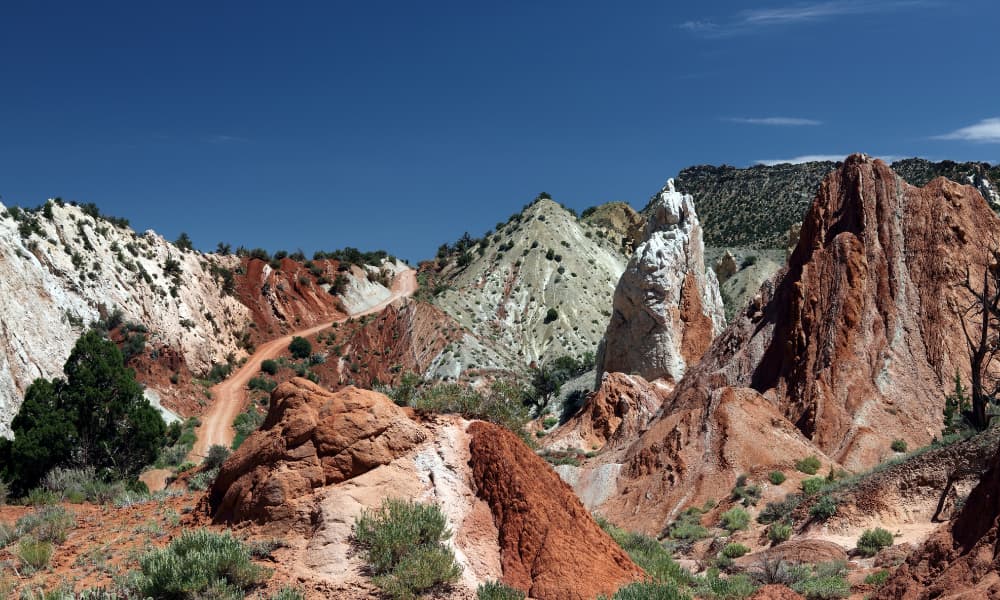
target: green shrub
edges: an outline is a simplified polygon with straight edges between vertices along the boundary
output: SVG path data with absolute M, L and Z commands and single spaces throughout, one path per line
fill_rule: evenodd
M 266 581 L 271 576 L 271 571 L 252 563 L 248 545 L 227 533 L 216 533 L 202 529 L 184 531 L 168 547 L 151 551 L 139 558 L 140 572 L 132 574 L 132 585 L 142 596 L 157 599 L 204 597 L 210 594 L 214 597 L 242 598 L 244 592 Z
M 775 485 L 780 485 L 787 479 L 784 473 L 780 471 L 772 471 L 768 476 L 770 482 Z
M 188 478 L 188 488 L 193 491 L 202 491 L 206 490 L 211 486 L 218 474 L 218 468 L 213 469 L 204 469 Z
M 299 589 L 291 587 L 284 587 L 270 596 L 270 600 L 305 600 L 305 595 Z
M 306 339 L 295 335 L 289 345 L 288 349 L 292 356 L 297 359 L 307 359 L 312 353 L 312 348 L 311 343 Z
M 558 319 L 558 311 L 554 308 L 549 308 L 546 313 L 545 317 L 543 321 L 546 325 Z
M 847 598 L 850 594 L 850 585 L 846 579 L 842 576 L 827 575 L 807 578 L 803 581 L 792 586 L 793 590 L 803 595 L 808 600 L 829 600 L 841 598 Z
M 75 516 L 60 505 L 50 505 L 39 508 L 34 511 L 19 518 L 15 526 L 18 537 L 29 535 L 42 542 L 50 542 L 56 545 L 60 545 L 65 542 L 70 532 L 76 525 Z
M 488 581 L 479 585 L 477 589 L 477 600 L 524 600 L 526 596 L 524 592 L 495 581 Z
M 273 376 L 276 374 L 279 368 L 277 361 L 271 359 L 267 359 L 262 361 L 261 366 L 261 371 Z
M 619 589 L 612 598 L 612 600 L 690 600 L 691 596 L 685 592 L 679 590 L 676 584 L 672 583 L 636 582 Z
M 800 504 L 802 500 L 801 496 L 794 494 L 788 494 L 782 501 L 769 503 L 764 508 L 757 517 L 757 521 L 762 524 L 766 524 L 789 519 L 795 509 Z
M 454 553 L 450 548 L 441 544 L 419 546 L 404 555 L 392 571 L 384 575 L 374 577 L 373 582 L 390 598 L 398 600 L 410 600 L 428 591 L 457 581 L 461 574 L 461 567 L 456 563 Z
M 812 477 L 803 480 L 801 483 L 802 490 L 805 495 L 810 496 L 817 494 L 827 485 L 827 480 L 822 477 Z
M 633 562 L 642 568 L 653 582 L 686 584 L 692 581 L 691 575 L 676 562 L 669 551 L 659 542 L 654 538 L 637 533 L 629 532 L 614 525 L 602 517 L 597 517 L 596 521 L 629 556 Z M 691 514 L 690 509 L 684 514 Z
M 24 569 L 29 572 L 33 572 L 44 568 L 48 565 L 54 550 L 54 545 L 49 542 L 36 539 L 30 536 L 26 536 L 19 541 L 16 554 L 21 562 Z
M 444 515 L 437 506 L 396 499 L 386 499 L 378 509 L 365 511 L 354 523 L 354 540 L 363 553 L 367 564 L 374 576 L 373 581 L 389 597 L 401 599 L 413 598 L 416 594 L 457 580 L 461 571 L 454 558 L 453 552 L 441 543 L 451 536 Z
M 277 382 L 265 377 L 253 377 L 248 381 L 247 386 L 250 390 L 261 391 L 268 393 L 272 392 L 277 386 Z
M 721 516 L 721 526 L 731 532 L 746 529 L 749 523 L 749 514 L 744 510 L 738 507 L 734 507 L 724 512 Z
M 772 523 L 768 529 L 768 537 L 772 544 L 777 544 L 786 541 L 790 538 L 792 531 L 792 527 L 790 524 L 782 523 Z
M 756 587 L 750 577 L 744 574 L 734 575 L 724 578 L 720 577 L 715 569 L 710 569 L 706 575 L 699 578 L 694 590 L 696 597 L 712 600 L 733 600 L 747 598 L 756 591 Z
M 857 548 L 862 555 L 869 557 L 873 556 L 878 553 L 881 549 L 893 546 L 893 534 L 882 528 L 876 528 L 873 530 L 866 530 L 860 537 L 857 543 Z
M 728 558 L 733 559 L 738 558 L 748 553 L 750 549 L 746 546 L 738 543 L 728 543 L 722 550 L 722 555 Z
M 694 541 L 708 537 L 708 530 L 700 523 L 701 511 L 696 508 L 689 508 L 670 526 L 669 535 L 672 539 L 688 541 Z
M 881 587 L 888 579 L 890 575 L 890 571 L 886 570 L 881 570 L 876 572 L 868 574 L 864 579 L 864 583 L 870 585 L 877 587 Z
M 817 457 L 813 455 L 796 462 L 794 467 L 799 471 L 809 475 L 815 475 L 821 466 L 821 462 Z
M 810 507 L 809 512 L 812 517 L 821 521 L 825 521 L 834 516 L 837 511 L 837 504 L 832 496 L 828 494 L 824 494 L 817 502 Z
M 221 466 L 230 455 L 231 451 L 224 446 L 215 444 L 210 447 L 202 464 L 206 470 L 217 469 Z
M 279 538 L 269 538 L 269 539 L 254 541 L 249 543 L 249 549 L 251 556 L 255 558 L 268 559 L 273 558 L 273 552 L 279 548 L 287 547 L 286 542 Z
M 16 527 L 7 523 L 0 522 L 0 548 L 3 548 L 7 546 L 18 538 L 18 533 Z
M 49 505 L 57 503 L 60 499 L 58 495 L 42 487 L 35 487 L 37 488 L 32 488 L 22 500 L 23 504 L 31 506 L 38 506 Z
M 891 448 L 894 452 L 905 453 L 907 450 L 907 441 L 900 439 L 894 439 L 891 444 Z

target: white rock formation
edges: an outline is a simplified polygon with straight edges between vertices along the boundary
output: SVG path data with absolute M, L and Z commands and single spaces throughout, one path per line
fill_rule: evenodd
M 645 240 L 635 251 L 618 283 L 613 299 L 613 313 L 598 354 L 598 386 L 604 372 L 636 373 L 649 380 L 660 378 L 677 381 L 682 377 L 688 364 L 696 362 L 725 324 L 724 310 L 715 273 L 705 267 L 702 231 L 691 196 L 677 192 L 671 178 L 656 198 L 646 229 Z
M 214 265 L 235 269 L 239 259 L 181 250 L 151 231 L 141 235 L 101 219 L 96 219 L 77 207 L 51 203 L 51 218 L 40 212 L 24 213 L 0 206 L 0 435 L 10 436 L 9 424 L 19 408 L 24 390 L 36 377 L 60 377 L 62 366 L 79 335 L 104 313 L 120 308 L 126 320 L 144 324 L 150 329 L 150 342 L 179 348 L 193 372 L 207 371 L 213 361 L 222 363 L 229 352 L 240 354 L 236 340 L 249 321 L 249 311 L 236 298 L 225 295 L 209 269 Z M 181 273 L 176 279 L 164 269 L 168 259 L 176 261 Z

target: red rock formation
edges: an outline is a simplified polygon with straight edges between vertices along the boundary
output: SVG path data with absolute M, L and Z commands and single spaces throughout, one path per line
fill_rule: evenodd
M 313 489 L 340 482 L 390 462 L 426 439 L 426 432 L 422 427 L 407 417 L 406 413 L 381 394 L 351 387 L 332 393 L 305 379 L 296 378 L 279 386 L 273 393 L 268 414 L 260 429 L 252 434 L 223 465 L 207 497 L 215 523 L 249 520 L 268 522 L 294 520 L 297 516 L 296 501 L 310 495 Z
M 931 536 L 896 572 L 893 576 L 872 598 L 883 600 L 921 600 L 933 598 L 964 599 L 1000 598 L 1000 514 L 1000 452 L 993 458 L 991 467 L 971 493 L 960 515 Z
M 570 419 L 545 438 L 543 442 L 546 448 L 558 450 L 575 449 L 587 452 L 604 448 L 621 448 L 633 442 L 641 432 L 669 394 L 670 388 L 664 384 L 650 383 L 640 377 L 617 373 L 607 373 L 600 388 L 588 397 L 583 407 Z
M 476 422 L 469 426 L 472 470 L 478 496 L 489 504 L 498 530 L 504 582 L 527 592 L 530 597 L 546 600 L 589 600 L 601 594 L 610 596 L 622 585 L 642 577 L 643 573 L 611 538 L 601 530 L 571 490 L 542 459 L 528 449 L 519 438 L 505 429 L 484 422 Z
M 312 265 L 320 271 L 320 276 L 315 276 L 304 264 L 288 258 L 281 259 L 281 269 L 274 269 L 264 260 L 253 258 L 243 258 L 240 269 L 235 276 L 237 299 L 251 310 L 254 326 L 251 335 L 254 342 L 271 339 L 279 334 L 343 316 L 344 312 L 338 298 L 327 291 L 327 284 L 320 284 L 320 277 L 333 282 L 338 274 L 339 262 L 330 260 L 316 260 Z
M 339 346 L 342 354 L 351 358 L 343 363 L 332 356 L 325 363 L 311 367 L 323 383 L 335 388 L 349 381 L 361 387 L 371 387 L 374 383 L 395 384 L 407 372 L 424 374 L 447 345 L 460 339 L 463 331 L 460 325 L 438 308 L 430 304 L 403 298 L 373 317 L 342 324 L 335 329 L 322 332 L 311 338 L 314 348 L 322 348 L 324 344 L 328 346 Z
M 802 227 L 801 237 L 787 267 L 762 287 L 756 298 L 714 342 L 702 361 L 690 369 L 663 408 L 662 414 L 626 454 L 616 497 L 600 510 L 643 529 L 654 530 L 685 504 L 729 488 L 739 470 L 789 463 L 810 453 L 824 454 L 852 469 L 866 468 L 889 455 L 891 440 L 901 437 L 913 447 L 924 445 L 941 430 L 944 392 L 956 370 L 968 373 L 961 324 L 950 306 L 963 297 L 956 285 L 969 265 L 985 264 L 989 233 L 1000 231 L 1000 221 L 975 189 L 940 178 L 919 189 L 905 183 L 882 162 L 855 154 L 825 179 Z

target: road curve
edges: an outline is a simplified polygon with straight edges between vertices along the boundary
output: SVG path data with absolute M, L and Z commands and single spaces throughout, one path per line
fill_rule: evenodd
M 375 306 L 363 311 L 328 322 L 295 332 L 260 345 L 241 367 L 226 379 L 211 388 L 212 404 L 200 418 L 201 424 L 196 431 L 197 439 L 187 459 L 192 462 L 199 463 L 212 445 L 230 446 L 235 435 L 232 423 L 243 408 L 246 400 L 245 388 L 249 381 L 260 372 L 261 363 L 265 360 L 277 357 L 290 343 L 294 336 L 307 337 L 330 327 L 333 323 L 345 321 L 350 318 L 379 312 L 399 298 L 411 296 L 417 289 L 416 271 L 409 269 L 398 274 L 392 284 L 389 298 Z

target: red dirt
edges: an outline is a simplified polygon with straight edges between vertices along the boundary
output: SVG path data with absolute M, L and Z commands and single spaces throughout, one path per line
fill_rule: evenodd
M 621 585 L 643 577 L 643 573 L 624 552 L 594 521 L 573 492 L 553 471 L 514 434 L 498 426 L 482 422 L 475 422 L 469 426 L 471 463 L 478 496 L 490 505 L 499 533 L 504 582 L 527 592 L 530 597 L 546 600 L 589 600 L 600 594 L 612 595 Z

